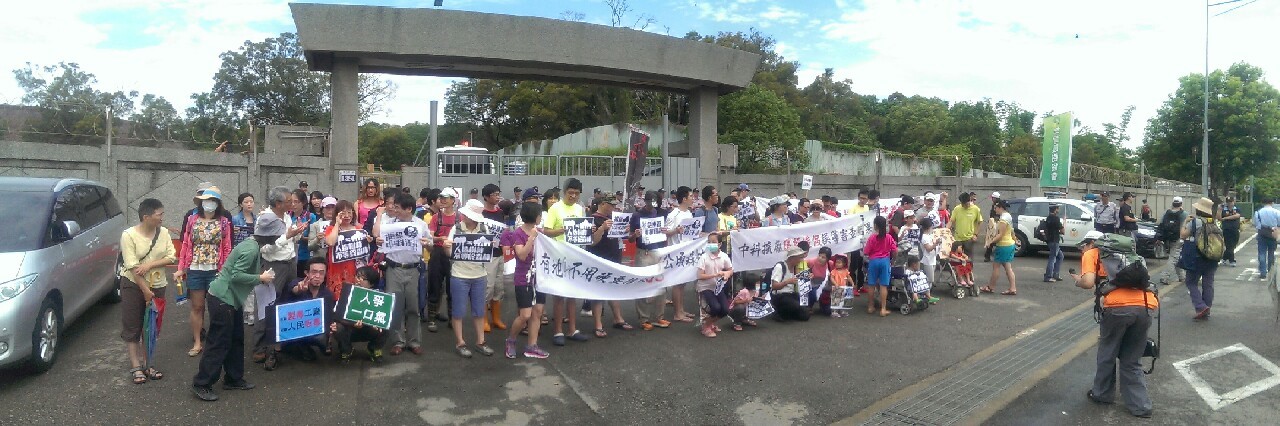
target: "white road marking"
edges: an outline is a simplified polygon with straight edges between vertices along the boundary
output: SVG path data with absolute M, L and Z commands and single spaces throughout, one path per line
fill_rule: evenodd
M 1239 243 L 1235 249 L 1234 249 L 1233 253 L 1237 253 L 1241 251 L 1247 244 L 1249 242 L 1253 240 L 1257 235 L 1256 233 L 1255 233 L 1245 240 Z
M 1193 388 L 1205 401 L 1215 411 L 1253 395 L 1267 390 L 1280 384 L 1280 367 L 1240 343 L 1185 360 L 1173 363 L 1173 367 L 1183 375 Z M 1217 394 L 1207 382 L 1191 369 L 1193 365 L 1236 352 L 1240 353 L 1272 374 L 1270 376 L 1222 394 Z
M 1244 268 L 1236 277 L 1237 280 L 1246 281 L 1251 280 L 1255 276 L 1257 276 L 1259 271 L 1255 268 Z

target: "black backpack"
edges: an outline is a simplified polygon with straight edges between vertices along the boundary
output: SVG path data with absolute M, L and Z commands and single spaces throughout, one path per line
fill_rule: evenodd
M 1048 242 L 1046 235 L 1047 225 L 1047 219 L 1041 219 L 1033 232 L 1035 238 L 1041 241 Z
M 1181 227 L 1181 215 L 1177 212 L 1171 210 L 1167 210 L 1162 217 L 1158 229 L 1160 238 L 1167 241 L 1175 238 L 1179 235 L 1179 231 Z

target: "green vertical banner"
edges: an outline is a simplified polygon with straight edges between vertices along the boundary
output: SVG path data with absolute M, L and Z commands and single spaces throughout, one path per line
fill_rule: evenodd
M 1069 185 L 1072 146 L 1071 139 L 1071 132 L 1072 122 L 1071 113 L 1065 113 L 1044 118 L 1043 124 L 1044 136 L 1042 149 L 1043 157 L 1040 184 L 1042 188 L 1056 187 L 1065 188 Z

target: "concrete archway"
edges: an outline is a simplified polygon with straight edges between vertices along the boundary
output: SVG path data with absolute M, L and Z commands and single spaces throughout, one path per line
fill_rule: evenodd
M 689 155 L 702 158 L 699 169 L 699 185 L 715 184 L 717 172 L 717 97 L 747 87 L 761 59 L 757 54 L 696 41 L 628 29 L 552 19 L 449 10 L 294 3 L 290 5 L 301 44 L 311 70 L 330 72 L 332 89 L 331 159 L 334 170 L 354 170 L 357 165 L 357 90 L 359 73 L 530 80 L 597 84 L 686 93 L 690 95 Z M 355 183 L 339 183 L 338 189 L 355 189 Z

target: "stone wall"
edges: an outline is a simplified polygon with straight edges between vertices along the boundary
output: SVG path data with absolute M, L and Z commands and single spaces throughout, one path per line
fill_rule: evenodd
M 176 227 L 184 212 L 193 206 L 192 198 L 199 182 L 213 182 L 222 192 L 225 205 L 234 212 L 235 199 L 242 192 L 252 193 L 260 203 L 270 187 L 281 186 L 296 188 L 300 181 L 308 181 L 310 190 L 328 192 L 334 188 L 334 174 L 329 171 L 329 159 L 324 157 L 266 154 L 253 155 L 204 151 L 126 146 L 112 146 L 109 156 L 106 146 L 79 146 L 43 143 L 0 141 L 0 176 L 73 177 L 97 181 L 112 189 L 131 223 L 136 223 L 136 207 L 143 198 L 158 198 L 168 207 L 165 225 Z

